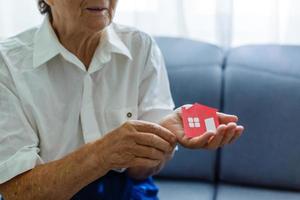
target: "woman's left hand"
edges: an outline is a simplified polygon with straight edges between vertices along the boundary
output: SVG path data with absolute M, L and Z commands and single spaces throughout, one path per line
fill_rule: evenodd
M 244 130 L 244 126 L 237 126 L 238 117 L 233 115 L 229 115 L 222 113 L 217 113 L 219 120 L 220 124 L 216 132 L 207 132 L 200 136 L 193 138 L 189 138 L 185 135 L 181 115 L 181 109 L 179 108 L 171 114 L 167 116 L 161 120 L 160 125 L 168 129 L 177 136 L 178 142 L 183 146 L 187 148 L 194 149 L 216 149 L 222 147 L 235 141 L 241 136 Z

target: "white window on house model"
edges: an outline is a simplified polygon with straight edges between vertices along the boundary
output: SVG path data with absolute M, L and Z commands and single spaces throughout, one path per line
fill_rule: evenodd
M 189 127 L 192 128 L 199 128 L 200 126 L 200 121 L 198 117 L 193 117 L 195 118 L 190 117 L 189 119 L 188 117 Z

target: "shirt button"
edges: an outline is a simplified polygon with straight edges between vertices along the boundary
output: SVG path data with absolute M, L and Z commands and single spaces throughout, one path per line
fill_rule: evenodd
M 128 118 L 131 118 L 132 117 L 132 113 L 130 112 L 128 112 L 127 115 Z

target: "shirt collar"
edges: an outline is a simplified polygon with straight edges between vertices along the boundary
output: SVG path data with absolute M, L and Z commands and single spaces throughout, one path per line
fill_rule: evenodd
M 51 25 L 48 17 L 45 17 L 44 21 L 40 27 L 37 31 L 34 37 L 33 61 L 33 67 L 36 68 L 40 66 L 48 61 L 60 53 L 60 50 L 59 41 Z
M 110 62 L 112 53 L 120 54 L 125 56 L 129 59 L 132 60 L 132 58 L 131 54 L 129 50 L 121 39 L 117 34 L 114 29 L 114 24 L 112 24 L 105 29 L 101 38 L 100 44 L 97 48 L 93 59 L 89 68 L 89 73 L 92 73 L 97 71 L 101 69 L 105 63 Z
M 132 60 L 132 56 L 129 50 L 117 34 L 114 29 L 114 24 L 111 24 L 107 29 L 106 33 L 107 37 L 108 43 L 110 43 L 111 47 L 111 52 L 121 54 L 126 56 L 131 60 Z
M 57 37 L 49 21 L 49 17 L 45 17 L 45 18 L 42 24 L 35 34 L 34 42 L 33 57 L 33 67 L 36 68 L 40 66 L 59 54 L 66 55 L 67 50 L 62 46 Z M 117 34 L 114 29 L 114 25 L 112 24 L 106 28 L 100 43 L 95 53 L 95 58 L 97 59 L 95 64 L 108 62 L 111 58 L 111 53 L 115 53 L 125 55 L 128 59 L 132 60 L 131 54 L 129 50 Z

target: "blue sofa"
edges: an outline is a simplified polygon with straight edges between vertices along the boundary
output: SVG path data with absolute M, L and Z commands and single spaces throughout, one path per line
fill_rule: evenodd
M 188 150 L 180 147 L 174 158 L 155 179 L 160 188 L 160 200 L 175 200 L 179 199 L 194 200 L 300 200 L 300 130 L 298 126 L 300 122 L 300 47 L 294 46 L 287 46 L 265 45 L 239 47 L 226 52 L 215 46 L 208 44 L 185 39 L 160 37 L 156 39 L 165 57 L 171 85 L 172 95 L 177 106 L 189 103 L 199 102 L 217 108 L 222 112 L 235 114 L 240 117 L 240 124 L 244 125 L 246 130 L 243 136 L 234 144 L 216 151 L 194 150 Z

